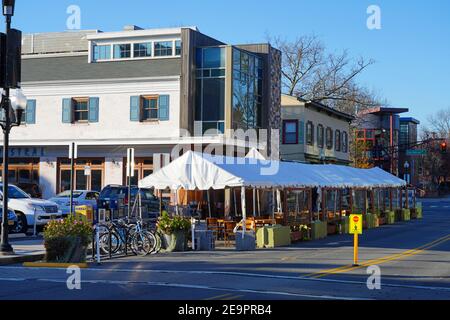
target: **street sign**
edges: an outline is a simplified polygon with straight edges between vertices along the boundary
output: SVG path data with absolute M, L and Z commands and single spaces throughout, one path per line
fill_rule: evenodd
M 127 151 L 127 177 L 134 177 L 135 165 L 135 149 L 133 148 L 129 148 Z
M 407 150 L 406 153 L 407 156 L 425 156 L 427 153 L 427 151 L 423 149 L 413 149 L 415 150 L 410 149 L 412 150 Z
M 78 157 L 78 144 L 76 143 L 71 143 L 69 146 L 69 159 L 77 159 Z
M 350 216 L 350 229 L 349 227 L 350 234 L 362 234 L 363 228 L 363 217 L 364 216 L 355 214 Z

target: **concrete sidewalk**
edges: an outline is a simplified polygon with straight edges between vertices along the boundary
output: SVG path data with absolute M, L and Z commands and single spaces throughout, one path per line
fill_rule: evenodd
M 42 238 L 35 239 L 35 238 L 14 238 L 9 240 L 14 249 L 15 255 L 7 256 L 0 256 L 0 266 L 3 265 L 16 264 L 26 262 L 31 262 L 38 261 L 43 259 L 45 255 L 45 250 Z

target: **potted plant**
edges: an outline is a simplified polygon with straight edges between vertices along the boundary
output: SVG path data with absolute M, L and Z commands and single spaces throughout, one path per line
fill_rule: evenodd
M 291 226 L 291 240 L 292 242 L 296 242 L 302 240 L 302 231 L 301 226 L 295 225 L 293 226 Z
M 85 263 L 86 261 L 88 244 L 92 241 L 93 229 L 91 224 L 87 222 L 78 219 L 74 216 L 70 216 L 62 221 L 51 221 L 46 227 L 44 231 L 44 244 L 46 251 L 46 262 L 59 263 Z
M 158 221 L 158 230 L 162 232 L 164 236 L 163 242 L 166 252 L 173 252 L 186 251 L 188 246 L 187 247 L 188 239 L 188 234 L 191 228 L 191 221 L 183 217 L 177 216 L 171 218 L 167 212 L 163 212 L 161 216 Z
M 302 235 L 302 240 L 305 241 L 310 241 L 311 239 L 311 228 L 306 225 L 301 225 L 300 228 Z

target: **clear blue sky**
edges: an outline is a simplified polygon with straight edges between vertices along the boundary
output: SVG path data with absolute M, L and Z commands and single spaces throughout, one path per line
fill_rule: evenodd
M 117 31 L 127 24 L 135 24 L 145 28 L 195 25 L 204 33 L 231 44 L 264 41 L 267 34 L 284 36 L 290 40 L 299 35 L 313 33 L 319 36 L 331 51 L 347 49 L 354 56 L 362 55 L 377 61 L 360 79 L 363 84 L 375 90 L 389 101 L 392 106 L 409 107 L 412 115 L 425 123 L 428 114 L 440 109 L 450 107 L 450 0 L 415 1 L 397 0 L 347 0 L 343 1 L 329 0 L 280 0 L 276 1 L 254 0 L 130 0 L 126 1 L 108 0 L 41 0 L 37 1 L 17 0 L 16 16 L 13 21 L 15 26 L 27 33 L 34 32 L 62 31 L 66 29 L 67 7 L 73 3 L 81 7 L 82 29 L 99 29 L 105 31 Z M 371 31 L 366 28 L 367 7 L 372 4 L 380 5 L 382 17 L 382 29 Z

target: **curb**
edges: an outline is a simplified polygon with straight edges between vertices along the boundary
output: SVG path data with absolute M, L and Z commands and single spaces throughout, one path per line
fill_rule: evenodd
M 23 263 L 34 262 L 44 259 L 45 255 L 44 253 L 40 254 L 26 255 L 18 256 L 4 257 L 0 257 L 0 266 Z
M 24 262 L 22 267 L 33 268 L 67 268 L 75 266 L 80 268 L 81 269 L 85 269 L 89 267 L 90 266 L 86 263 L 56 263 L 36 262 Z

